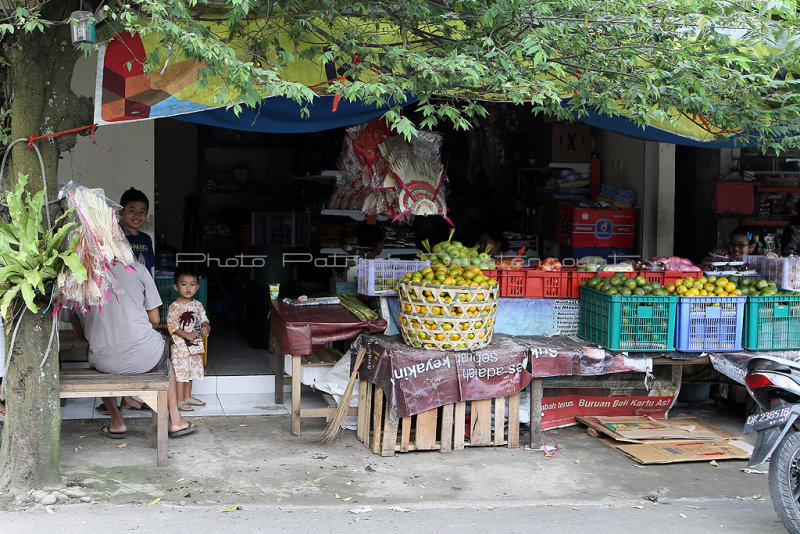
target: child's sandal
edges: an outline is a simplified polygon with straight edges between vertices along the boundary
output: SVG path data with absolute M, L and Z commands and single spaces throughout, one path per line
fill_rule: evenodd
M 194 411 L 194 408 L 185 401 L 179 401 L 178 404 L 178 410 L 181 411 Z
M 194 406 L 205 406 L 206 402 L 203 401 L 193 397 L 191 397 L 185 401 L 188 404 Z

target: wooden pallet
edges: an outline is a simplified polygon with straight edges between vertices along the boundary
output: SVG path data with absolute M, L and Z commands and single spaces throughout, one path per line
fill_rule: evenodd
M 381 388 L 362 380 L 359 384 L 359 397 L 357 437 L 375 453 L 386 456 L 413 451 L 432 450 L 447 452 L 474 446 L 500 446 L 505 445 L 509 448 L 519 448 L 519 418 L 520 394 L 486 400 L 458 402 L 400 419 L 397 426 L 390 422 L 390 411 Z M 508 422 L 504 421 L 508 408 Z M 470 415 L 466 414 L 468 404 Z

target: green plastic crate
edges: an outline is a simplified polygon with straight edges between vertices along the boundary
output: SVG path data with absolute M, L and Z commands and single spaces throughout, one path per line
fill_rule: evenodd
M 674 349 L 674 339 L 678 297 L 674 296 L 659 297 L 651 296 L 630 296 L 610 295 L 582 286 L 580 288 L 579 337 L 598 344 L 610 350 L 637 352 L 669 351 Z
M 166 323 L 168 309 L 170 305 L 178 296 L 178 292 L 173 287 L 175 281 L 171 278 L 156 278 L 155 281 L 162 303 L 159 309 L 160 323 Z M 207 279 L 202 276 L 199 280 L 199 288 L 195 297 L 206 309 L 207 289 Z
M 795 350 L 800 349 L 800 293 L 789 295 L 761 296 L 749 296 L 745 306 L 743 347 L 749 350 Z

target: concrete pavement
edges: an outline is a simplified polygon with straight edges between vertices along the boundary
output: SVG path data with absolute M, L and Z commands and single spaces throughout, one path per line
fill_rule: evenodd
M 149 531 L 227 526 L 237 532 L 338 532 L 347 529 L 378 528 L 392 532 L 419 530 L 427 532 L 471 531 L 624 532 L 704 532 L 715 530 L 730 532 L 784 532 L 770 503 L 766 475 L 742 473 L 743 461 L 728 461 L 642 466 L 589 436 L 580 425 L 550 432 L 558 444 L 558 455 L 548 458 L 540 451 L 499 448 L 473 448 L 450 453 L 418 452 L 383 458 L 372 453 L 347 430 L 333 446 L 314 443 L 325 424 L 304 420 L 302 437 L 292 438 L 288 416 L 193 417 L 200 428 L 196 434 L 170 440 L 170 467 L 155 467 L 155 451 L 150 445 L 149 419 L 130 420 L 128 439 L 114 441 L 100 435 L 97 421 L 64 421 L 62 431 L 61 465 L 66 489 L 36 495 L 39 504 L 3 502 L 0 514 L 2 532 L 30 532 L 32 528 L 58 528 L 59 532 L 108 532 L 110 523 L 114 530 Z M 705 409 L 673 410 L 672 416 L 697 415 L 703 420 L 734 434 L 741 430 L 743 415 L 724 415 L 708 405 Z M 751 444 L 755 436 L 744 436 Z

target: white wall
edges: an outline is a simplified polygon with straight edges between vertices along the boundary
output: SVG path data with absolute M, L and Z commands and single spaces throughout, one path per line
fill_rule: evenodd
M 58 181 L 64 183 L 72 179 L 87 187 L 104 189 L 106 196 L 115 202 L 119 202 L 121 194 L 131 186 L 143 191 L 150 199 L 150 211 L 143 230 L 153 235 L 154 224 L 154 121 L 141 121 L 128 124 L 99 126 L 94 134 L 98 146 L 94 145 L 90 136 L 79 136 L 76 146 L 68 153 L 63 154 L 58 169 Z M 73 75 L 72 88 L 77 94 L 94 97 L 97 56 L 93 55 L 78 59 Z

